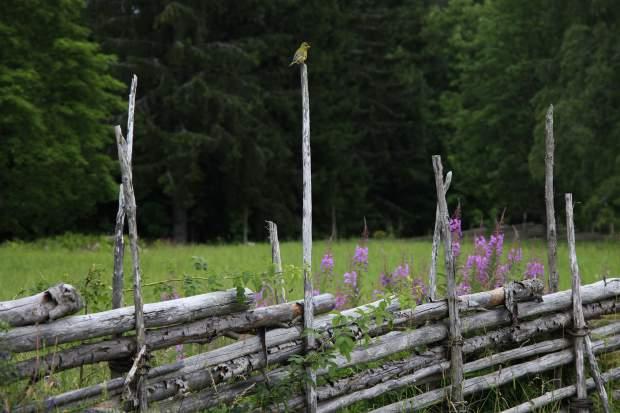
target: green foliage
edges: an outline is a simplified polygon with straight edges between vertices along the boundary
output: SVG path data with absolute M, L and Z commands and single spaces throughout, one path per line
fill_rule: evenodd
M 0 237 L 24 237 L 39 236 L 65 229 L 75 229 L 78 223 L 92 215 L 97 204 L 110 200 L 115 192 L 111 160 L 104 150 L 113 137 L 110 129 L 101 123 L 122 107 L 116 95 L 122 84 L 110 76 L 108 69 L 113 60 L 111 56 L 101 53 L 97 45 L 89 41 L 87 28 L 83 26 L 81 14 L 84 3 L 77 0 L 30 1 L 9 1 L 3 3 L 3 11 L 0 16 L 0 85 L 0 134 L 3 140 L 0 152 L 0 184 L 4 190 L 0 203 Z

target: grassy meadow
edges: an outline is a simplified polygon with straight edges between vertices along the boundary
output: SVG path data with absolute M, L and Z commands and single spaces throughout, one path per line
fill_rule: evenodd
M 0 301 L 30 294 L 59 282 L 68 282 L 78 287 L 87 300 L 90 312 L 109 308 L 110 287 L 113 264 L 112 242 L 108 237 L 65 236 L 29 243 L 5 243 L 0 246 Z M 244 245 L 196 245 L 176 246 L 161 242 L 145 243 L 141 245 L 141 261 L 146 302 L 160 301 L 164 286 L 172 286 L 181 296 L 188 295 L 187 286 L 180 280 L 189 275 L 197 281 L 190 293 L 194 294 L 213 289 L 212 279 L 223 287 L 232 287 L 231 275 L 243 273 L 251 273 L 255 281 L 270 270 L 271 248 L 267 243 Z M 379 276 L 383 271 L 390 272 L 402 262 L 410 263 L 412 277 L 426 280 L 430 258 L 431 242 L 427 240 L 372 239 L 368 241 L 369 253 L 368 270 L 360 275 L 361 296 L 360 302 L 370 301 L 373 290 L 379 287 Z M 106 380 L 110 377 L 105 362 L 56 374 L 53 381 L 42 381 L 31 387 L 23 381 L 0 389 L 0 399 L 9 404 L 24 402 L 24 395 L 32 400 Z M 577 249 L 583 282 L 587 283 L 620 274 L 620 257 L 617 253 L 620 244 L 616 241 L 599 242 L 578 242 Z M 526 383 L 518 382 L 483 396 L 477 395 L 471 401 L 473 411 L 498 411 L 537 395 L 549 387 L 549 375 L 538 375 Z M 321 258 L 327 250 L 331 250 L 335 263 L 333 275 L 327 282 L 322 280 L 322 292 L 336 292 L 342 285 L 342 274 L 349 270 L 357 240 L 346 240 L 333 243 L 318 241 L 313 244 L 313 267 L 318 275 Z M 300 242 L 285 242 L 280 246 L 286 275 L 288 265 L 297 265 L 297 275 L 286 279 L 290 299 L 303 298 L 302 283 L 299 273 L 302 254 Z M 354 404 L 346 411 L 361 412 L 385 403 L 412 396 L 416 391 L 410 389 L 381 396 L 376 400 Z M 520 242 L 523 252 L 523 263 L 535 259 L 546 264 L 546 251 L 543 241 Z M 561 289 L 569 289 L 570 285 L 567 248 L 561 243 L 558 252 Z M 185 344 L 183 351 L 186 356 L 211 349 L 230 342 L 229 338 L 220 338 L 209 344 Z M 153 365 L 174 361 L 178 354 L 174 348 L 155 352 Z M 463 266 L 466 256 L 473 250 L 472 239 L 464 239 L 459 264 Z M 129 253 L 127 249 L 126 256 L 126 288 L 131 286 Z M 617 365 L 617 356 L 610 355 L 604 358 L 604 366 Z M 197 257 L 208 264 L 207 270 L 195 266 Z M 132 297 L 131 290 L 125 292 L 125 302 L 130 305 Z M 513 244 L 507 240 L 504 249 L 504 258 Z M 19 354 L 17 360 L 32 357 L 32 354 Z M 443 256 L 440 252 L 440 274 Z M 549 411 L 553 411 L 557 406 L 552 404 Z M 93 274 L 97 276 L 86 284 Z
M 5 243 L 0 246 L 0 301 L 12 299 L 59 282 L 66 282 L 78 286 L 82 285 L 89 271 L 96 268 L 107 285 L 111 283 L 113 264 L 112 241 L 106 237 L 65 236 L 31 243 Z M 180 279 L 187 274 L 200 279 L 208 274 L 225 286 L 231 286 L 230 275 L 243 272 L 249 272 L 257 276 L 269 270 L 271 259 L 271 250 L 267 242 L 244 245 L 195 245 L 177 246 L 165 243 L 157 242 L 141 244 L 141 265 L 147 301 L 158 301 L 158 297 L 149 292 L 149 283 Z M 369 253 L 368 270 L 360 281 L 363 297 L 369 299 L 371 293 L 379 284 L 379 274 L 384 271 L 389 272 L 403 261 L 410 262 L 413 275 L 426 280 L 430 259 L 431 244 L 429 240 L 372 239 L 368 241 Z M 620 243 L 616 241 L 587 241 L 576 244 L 582 279 L 585 283 L 620 274 Z M 313 245 L 313 269 L 318 273 L 321 257 L 329 248 L 332 252 L 335 264 L 332 284 L 340 282 L 342 274 L 349 269 L 357 239 L 331 243 L 316 241 Z M 541 240 L 521 242 L 524 262 L 537 259 L 544 263 L 546 276 L 546 247 Z M 301 242 L 283 242 L 280 247 L 284 267 L 290 264 L 301 266 Z M 560 242 L 558 254 L 561 289 L 570 288 L 567 246 Z M 459 265 L 463 265 L 467 254 L 473 250 L 472 240 L 464 239 Z M 293 290 L 291 298 L 302 297 L 302 282 L 287 286 Z M 129 251 L 127 250 L 125 260 L 127 289 L 131 286 Z M 195 267 L 196 256 L 208 264 L 207 271 Z M 506 241 L 504 256 L 513 243 Z M 126 292 L 126 300 L 131 300 L 131 292 Z M 440 251 L 440 267 L 444 256 Z

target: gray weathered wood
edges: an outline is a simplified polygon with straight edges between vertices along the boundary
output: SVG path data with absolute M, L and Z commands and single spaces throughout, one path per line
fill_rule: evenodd
M 31 351 L 44 346 L 52 346 L 69 342 L 89 339 L 127 332 L 133 329 L 135 325 L 134 316 L 135 307 L 124 307 L 124 308 L 91 314 L 67 317 L 48 324 L 33 326 L 18 327 L 4 333 L 0 333 L 0 349 L 13 352 L 22 352 Z M 245 310 L 253 300 L 253 294 L 250 290 L 246 290 L 246 302 L 239 302 L 235 289 L 211 293 L 144 305 L 145 323 L 147 328 L 159 327 L 188 322 L 206 317 L 227 314 L 232 312 Z
M 262 345 L 257 336 L 212 351 L 187 358 L 179 362 L 157 367 L 149 372 L 149 385 L 164 381 L 168 384 L 174 384 L 170 391 L 174 394 L 178 389 L 175 377 L 189 376 L 204 368 L 228 377 L 235 374 L 235 370 L 253 365 L 252 360 L 260 362 L 264 360 L 260 353 Z M 292 347 L 288 346 L 287 342 L 301 338 L 301 329 L 297 328 L 271 330 L 266 334 L 270 348 L 269 357 L 270 364 L 284 361 L 291 355 L 303 352 L 304 345 L 300 340 Z M 52 397 L 43 401 L 47 405 L 61 407 L 84 400 L 95 399 L 105 392 L 111 396 L 119 394 L 119 389 L 122 385 L 122 378 Z M 562 313 L 549 315 L 530 321 L 519 323 L 519 329 L 523 332 L 515 338 L 519 343 L 537 335 L 556 331 L 572 323 L 572 310 Z M 472 337 L 465 340 L 463 351 L 469 353 L 504 343 L 504 344 L 514 343 L 512 327 L 505 327 L 481 336 Z M 584 305 L 584 313 L 586 320 L 617 311 L 615 299 Z M 389 356 L 393 352 L 401 351 L 403 347 L 394 347 L 389 339 L 382 350 L 356 354 L 354 361 L 370 361 Z M 325 329 L 330 326 L 334 315 L 330 314 L 316 318 L 315 330 Z M 500 310 L 505 313 L 505 317 L 494 318 L 500 324 L 510 324 L 510 314 L 505 310 Z M 606 329 L 605 335 L 616 334 L 617 326 L 611 325 L 600 329 Z M 245 354 L 258 356 L 247 362 L 234 356 Z M 342 367 L 350 364 L 342 356 L 338 361 L 338 365 Z M 358 315 L 358 309 L 345 310 L 348 316 Z M 482 321 L 479 317 L 468 324 L 473 330 L 478 323 L 476 320 Z M 488 319 L 480 328 L 488 328 L 494 326 Z M 34 407 L 23 407 L 21 411 L 36 411 Z M 444 334 L 439 336 L 443 339 L 447 338 L 447 330 L 444 326 Z M 248 374 L 247 367 L 238 374 Z M 269 380 L 276 380 L 268 373 Z M 395 341 L 403 341 L 398 336 Z M 565 308 L 571 306 L 568 301 Z M 260 368 L 261 364 L 256 364 L 256 368 Z M 222 387 L 218 386 L 216 390 L 220 391 Z M 213 379 L 218 380 L 216 375 Z
M 553 183 L 554 155 L 555 146 L 553 124 L 554 120 L 553 115 L 554 108 L 551 104 L 547 110 L 545 128 L 546 133 L 545 146 L 546 150 L 545 155 L 545 195 L 546 211 L 548 256 L 549 276 L 549 292 L 557 292 L 559 288 L 559 276 L 557 266 L 557 239 L 554 200 L 554 187 Z
M 279 241 L 278 237 L 277 226 L 274 222 L 270 221 L 266 221 L 268 226 L 269 236 L 270 243 L 272 252 L 272 263 L 274 267 L 275 274 L 278 276 L 278 280 L 280 284 L 281 295 L 276 302 L 281 303 L 286 301 L 286 288 L 283 276 L 282 265 Z
M 82 309 L 84 304 L 82 298 L 79 293 L 72 285 L 66 284 L 58 284 L 42 292 L 35 295 L 10 301 L 0 302 L 0 321 L 4 322 L 13 327 L 30 325 L 49 322 L 74 313 Z
M 584 354 L 584 348 L 589 359 L 593 378 L 596 384 L 604 411 L 607 413 L 611 413 L 607 394 L 597 361 L 592 351 L 592 345 L 590 337 L 587 334 L 586 325 L 583 313 L 580 290 L 581 284 L 577 256 L 576 252 L 572 193 L 565 194 L 566 209 L 567 235 L 570 267 L 572 278 L 573 312 L 575 329 L 578 334 L 575 338 L 576 386 L 578 399 L 583 399 L 587 398 L 587 388 L 585 383 Z M 581 411 L 585 412 L 589 409 L 580 409 Z
M 302 112 L 303 123 L 302 132 L 303 190 L 303 219 L 302 223 L 303 253 L 304 288 L 304 326 L 305 330 L 311 330 L 313 325 L 313 286 L 311 266 L 312 258 L 312 201 L 311 168 L 310 123 L 310 111 L 307 67 L 305 63 L 300 63 L 301 78 Z M 312 413 L 316 412 L 316 375 L 311 367 L 306 367 L 307 377 L 306 387 L 307 399 L 307 412 Z M 313 334 L 306 334 L 306 351 L 312 351 L 315 347 L 315 339 Z
M 359 391 L 349 392 L 345 395 L 319 404 L 318 412 L 325 413 L 338 411 L 358 401 L 371 399 L 379 396 L 384 393 L 419 384 L 423 380 L 435 375 L 440 374 L 448 370 L 450 363 L 442 358 L 440 347 L 429 354 L 411 357 L 404 363 L 400 360 L 396 368 L 392 367 L 391 371 L 386 371 L 387 375 L 375 376 L 372 370 L 370 375 L 365 375 L 368 381 L 378 383 Z M 516 360 L 558 351 L 572 346 L 572 341 L 568 339 L 556 339 L 541 342 L 505 351 L 475 360 L 464 365 L 464 373 L 471 373 Z M 343 394 L 348 392 L 341 390 L 342 384 L 337 382 L 329 386 L 333 394 Z M 319 400 L 325 400 L 321 396 L 325 394 L 324 388 L 319 388 Z M 616 323 L 614 334 L 620 332 L 620 323 Z M 479 347 L 474 349 L 470 346 L 468 353 L 481 350 Z M 348 384 L 352 381 L 347 378 L 342 380 Z M 353 383 L 360 383 L 359 379 Z M 613 332 L 607 330 L 603 332 Z M 413 374 L 407 374 L 415 371 Z
M 439 210 L 439 215 L 444 239 L 445 261 L 447 284 L 447 298 L 450 330 L 451 364 L 451 373 L 452 389 L 450 393 L 450 409 L 458 412 L 467 410 L 462 393 L 463 370 L 462 345 L 463 341 L 460 318 L 457 303 L 456 280 L 456 275 L 454 259 L 452 252 L 452 246 L 449 222 L 449 216 L 447 204 L 445 196 L 445 189 L 443 181 L 443 169 L 440 156 L 434 155 L 432 158 L 434 171 Z
M 124 139 L 121 132 L 120 126 L 117 125 L 115 129 L 117 141 L 118 154 L 121 166 L 123 188 L 124 206 L 128 224 L 131 255 L 132 256 L 133 278 L 134 308 L 136 339 L 136 349 L 146 349 L 146 355 L 143 357 L 138 357 L 138 365 L 135 377 L 136 382 L 135 386 L 136 396 L 134 403 L 140 412 L 145 412 L 147 409 L 147 395 L 145 377 L 147 369 L 146 360 L 148 356 L 148 348 L 146 348 L 146 342 L 144 314 L 144 307 L 141 286 L 141 274 L 138 244 L 137 219 L 137 208 L 135 199 L 131 166 L 127 143 Z
M 513 407 L 505 410 L 501 413 L 527 413 L 536 411 L 550 404 L 570 397 L 576 394 L 576 385 L 571 385 L 562 388 L 553 390 L 519 405 Z M 602 374 L 603 380 L 608 381 L 620 379 L 620 368 L 613 368 Z M 591 377 L 586 382 L 587 390 L 592 390 L 596 388 L 595 382 Z
M 465 380 L 463 384 L 464 395 L 468 395 L 500 386 L 531 374 L 540 373 L 570 363 L 574 360 L 574 352 L 569 349 L 549 354 L 527 362 L 503 368 L 496 372 Z M 447 396 L 448 387 L 430 391 L 406 400 L 401 401 L 373 410 L 372 413 L 404 412 L 420 411 L 440 402 Z M 597 341 L 593 346 L 595 352 L 609 352 L 620 348 L 620 336 L 614 336 L 605 340 Z
M 160 405 L 166 411 L 175 411 L 180 408 L 187 409 L 182 411 L 195 411 L 215 406 L 220 403 L 227 403 L 239 396 L 237 392 L 248 393 L 256 384 L 264 382 L 265 376 L 261 375 L 233 385 L 225 385 L 203 390 L 186 397 L 181 401 L 166 402 Z M 616 336 L 596 343 L 596 351 L 610 351 L 620 347 L 620 337 Z M 444 362 L 439 369 L 435 366 L 419 369 L 413 374 L 418 376 L 418 379 L 427 378 L 441 371 L 449 368 L 449 363 Z M 289 378 L 284 367 L 266 373 L 266 378 L 273 385 Z M 503 354 L 497 358 L 498 362 L 524 357 L 528 355 L 511 349 L 509 353 Z M 284 406 L 272 410 L 282 412 L 282 408 L 295 409 L 303 406 L 302 399 L 294 397 Z M 494 359 L 490 357 L 481 362 L 473 362 L 470 369 L 493 365 Z M 547 345 L 539 345 L 538 350 L 542 352 L 551 350 L 558 343 Z M 563 356 L 568 355 L 569 359 L 563 360 L 564 365 L 572 360 L 572 352 L 568 349 Z M 319 394 L 328 394 L 332 390 L 325 388 L 319 388 Z M 431 404 L 437 403 L 445 395 L 442 388 L 442 395 L 438 400 L 434 400 Z M 570 345 L 570 340 L 563 340 L 564 347 Z M 418 362 L 423 358 L 418 355 Z M 618 330 L 617 325 L 614 331 Z M 340 361 L 336 363 L 341 365 Z
M 162 349 L 178 344 L 200 341 L 210 341 L 229 332 L 244 332 L 263 327 L 279 325 L 301 318 L 303 307 L 299 301 L 260 308 L 230 315 L 210 317 L 181 325 L 146 331 L 146 344 L 150 350 Z M 44 356 L 39 356 L 17 363 L 15 367 L 15 379 L 28 378 L 35 379 L 53 372 L 57 372 L 87 364 L 125 358 L 135 353 L 135 337 L 117 337 L 110 340 L 85 344 L 53 352 Z M 323 294 L 315 297 L 315 311 L 319 314 L 330 312 L 335 306 L 335 297 L 330 294 Z M 235 346 L 226 353 L 232 356 Z M 255 352 L 260 349 L 256 345 Z
M 0 333 L 0 351 L 23 352 L 37 349 L 37 339 L 41 346 L 47 346 L 126 332 L 133 328 L 133 307 L 86 315 L 73 316 L 35 327 L 17 327 L 5 333 Z M 147 328 L 159 327 L 186 322 L 207 317 L 245 310 L 253 300 L 253 293 L 246 289 L 246 302 L 238 302 L 235 289 L 145 305 L 145 320 Z M 547 313 L 564 310 L 572 305 L 571 292 L 569 290 L 543 296 L 541 303 L 531 302 L 518 303 L 519 320 L 523 320 Z M 429 320 L 440 319 L 447 316 L 447 305 L 445 300 L 433 303 L 423 304 L 412 310 L 396 312 L 394 324 L 420 325 Z M 599 302 L 620 295 L 620 279 L 612 278 L 586 285 L 581 288 L 581 297 L 584 304 Z M 490 306 L 503 304 L 504 289 L 497 289 L 489 292 L 479 293 L 461 297 L 460 307 L 462 311 L 485 308 L 486 302 Z M 489 311 L 484 311 L 480 317 L 484 317 L 487 326 L 510 322 L 510 315 L 504 308 Z M 482 320 L 474 319 L 476 323 Z
M 431 302 L 436 301 L 437 298 L 436 293 L 437 287 L 436 283 L 437 273 L 437 258 L 439 250 L 441 227 L 439 204 L 437 204 L 436 209 L 435 224 L 433 236 L 431 258 L 431 263 L 429 273 L 429 297 Z M 444 193 L 446 193 L 449 189 L 452 177 L 452 172 L 448 171 L 444 184 Z
M 119 197 L 118 195 L 119 204 L 116 217 L 115 232 L 114 257 L 114 267 L 112 289 L 112 308 L 114 309 L 123 307 L 124 272 L 123 269 L 124 247 L 124 239 L 123 235 L 125 216 L 123 190 L 122 183 L 119 188 Z M 127 146 L 128 158 L 130 165 L 132 160 L 132 154 L 134 130 L 134 122 L 135 102 L 137 87 L 137 76 L 133 74 L 128 103 L 127 140 Z

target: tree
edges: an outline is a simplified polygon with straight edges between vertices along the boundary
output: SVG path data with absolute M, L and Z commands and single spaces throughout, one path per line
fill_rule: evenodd
M 88 39 L 89 32 L 82 24 L 83 2 L 78 0 L 24 1 L 3 1 L 0 17 L 0 119 L 0 183 L 2 190 L 0 201 L 0 238 L 41 236 L 62 230 L 76 229 L 79 222 L 88 222 L 97 204 L 114 199 L 117 189 L 114 180 L 114 164 L 104 148 L 113 141 L 112 129 L 103 122 L 122 108 L 117 95 L 122 85 L 108 74 L 113 58 L 101 53 L 97 45 Z

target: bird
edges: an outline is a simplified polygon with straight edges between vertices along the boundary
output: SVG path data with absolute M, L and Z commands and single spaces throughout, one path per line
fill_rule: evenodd
M 310 49 L 310 45 L 306 42 L 302 42 L 300 46 L 296 51 L 290 64 L 289 67 L 295 64 L 299 64 L 304 63 L 307 58 L 308 52 L 309 47 Z

